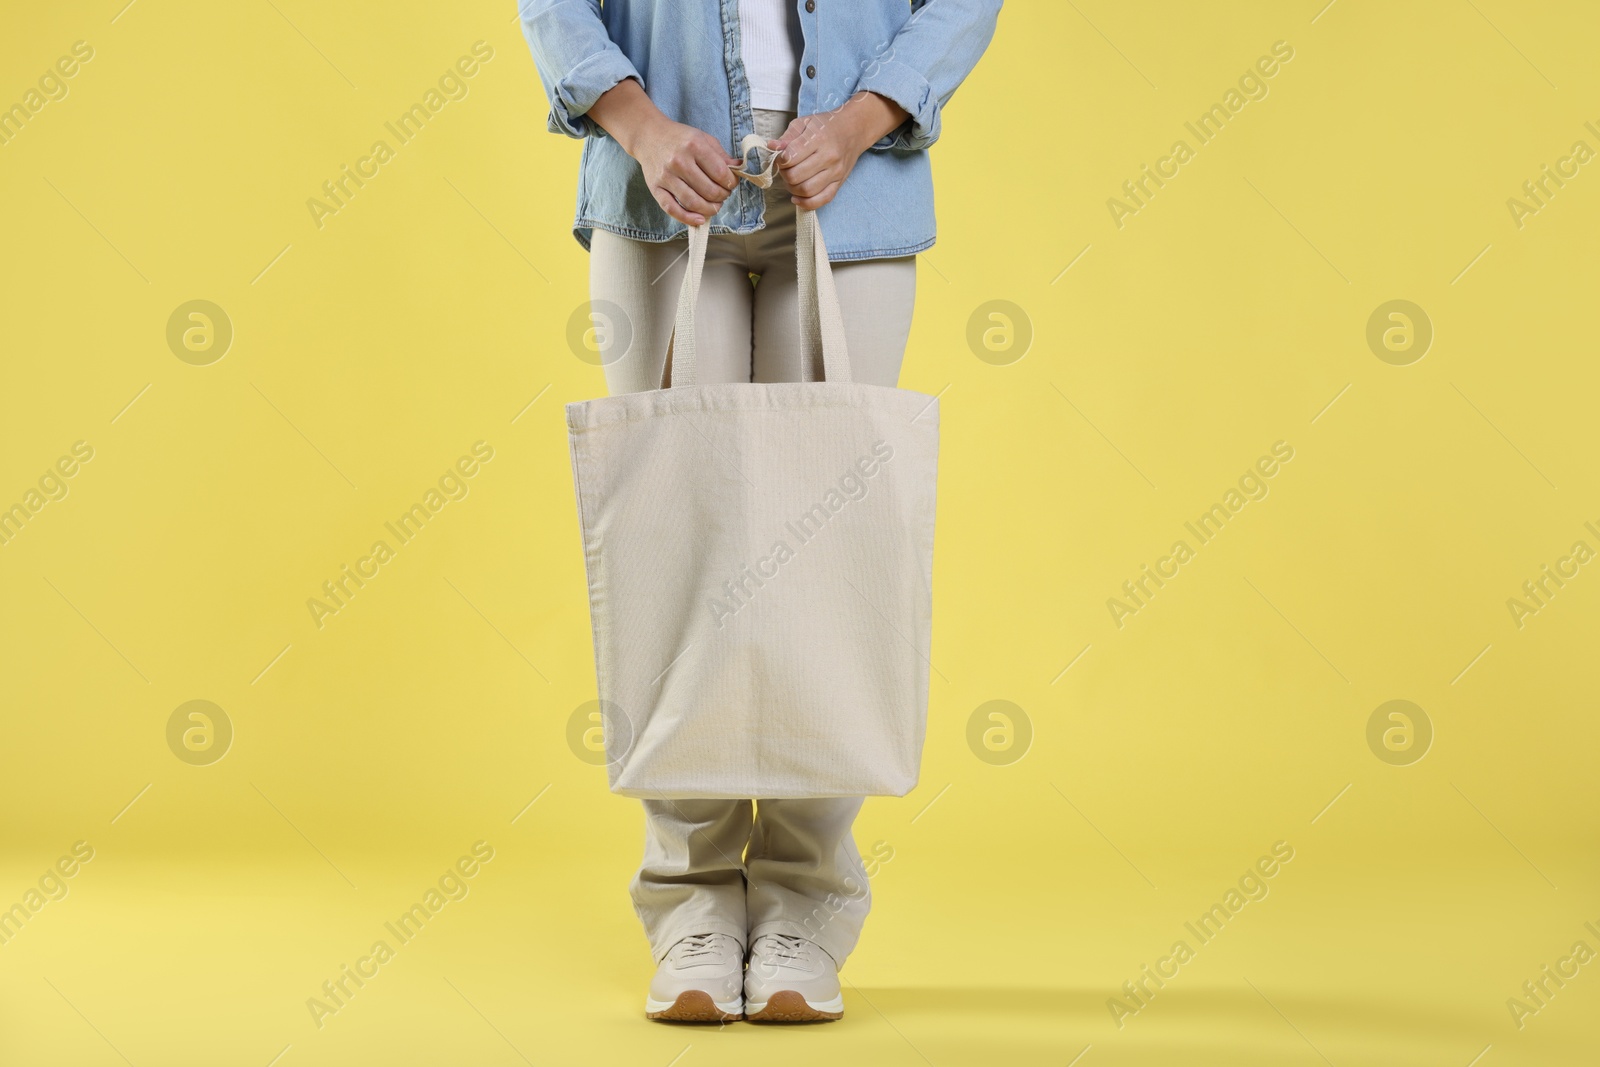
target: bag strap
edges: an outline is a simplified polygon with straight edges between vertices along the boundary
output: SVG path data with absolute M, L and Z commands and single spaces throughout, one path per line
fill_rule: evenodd
M 799 334 L 802 352 L 801 381 L 809 381 L 811 354 L 821 347 L 824 381 L 849 383 L 851 376 L 842 315 L 823 236 L 814 211 L 798 207 L 796 214 L 796 265 L 799 302 Z M 688 261 L 680 290 L 673 337 L 669 340 L 668 353 L 673 387 L 696 384 L 696 340 L 695 317 L 709 239 L 709 224 L 688 227 Z M 738 170 L 733 173 L 762 189 L 771 185 L 778 154 L 770 152 L 761 171 Z M 740 154 L 746 155 L 753 149 L 765 152 L 765 140 L 757 133 L 743 138 Z

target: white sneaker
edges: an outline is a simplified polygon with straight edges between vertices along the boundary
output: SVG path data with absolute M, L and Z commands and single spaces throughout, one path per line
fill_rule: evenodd
M 673 1021 L 718 1022 L 740 1019 L 743 1011 L 743 947 L 737 939 L 726 933 L 693 934 L 675 943 L 662 960 L 649 988 L 646 1009 L 648 1018 Z
M 843 1000 L 835 962 L 820 946 L 803 938 L 780 934 L 765 934 L 754 940 L 744 981 L 745 1019 L 760 1022 L 796 1022 L 840 1019 L 843 1013 Z

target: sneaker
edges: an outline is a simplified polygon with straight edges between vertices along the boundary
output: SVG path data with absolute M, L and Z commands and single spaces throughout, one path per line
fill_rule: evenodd
M 744 983 L 746 1020 L 760 1022 L 800 1022 L 840 1019 L 843 1013 L 843 1000 L 835 962 L 819 945 L 800 937 L 780 934 L 767 934 L 754 939 Z
M 689 935 L 674 944 L 660 963 L 648 991 L 646 1009 L 648 1018 L 672 1021 L 717 1022 L 736 1020 L 742 1017 L 743 947 L 735 937 L 721 933 Z

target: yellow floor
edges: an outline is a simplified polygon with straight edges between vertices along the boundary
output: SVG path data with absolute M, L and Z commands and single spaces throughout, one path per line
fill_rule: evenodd
M 870 806 L 861 828 L 903 842 L 873 880 L 877 906 L 861 948 L 845 970 L 846 1018 L 837 1024 L 790 1027 L 665 1025 L 644 1020 L 641 999 L 652 968 L 623 890 L 629 859 L 619 847 L 549 854 L 542 841 L 565 805 L 628 803 L 552 791 L 516 823 L 493 831 L 494 857 L 406 943 L 386 929 L 469 844 L 388 856 L 339 855 L 336 869 L 303 841 L 274 854 L 272 862 L 157 861 L 128 854 L 139 834 L 137 806 L 109 830 L 91 862 L 0 951 L 4 1063 L 78 1065 L 341 1064 L 750 1063 L 930 1064 L 1467 1065 L 1577 1065 L 1594 1063 L 1600 982 L 1586 967 L 1518 1032 L 1503 1002 L 1578 939 L 1600 942 L 1548 903 L 1560 898 L 1507 849 L 1477 870 L 1350 872 L 1351 833 L 1318 823 L 1261 900 L 1251 901 L 1209 945 L 1183 928 L 1226 889 L 1229 873 L 1208 862 L 1163 872 L 1154 890 L 1085 827 L 1046 811 L 1031 855 L 983 848 L 935 879 L 939 807 L 908 827 L 909 805 Z M 1189 940 L 1196 954 L 1139 1012 L 1116 1025 L 1106 1003 L 1178 939 Z M 380 941 L 395 950 L 367 981 L 339 1004 L 321 990 Z M 1062 879 L 1059 893 L 1039 892 L 1045 879 Z M 27 872 L 11 866 L 5 884 L 16 885 Z

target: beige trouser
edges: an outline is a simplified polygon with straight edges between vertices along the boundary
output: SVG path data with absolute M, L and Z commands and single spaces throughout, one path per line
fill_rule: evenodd
M 855 946 L 870 905 L 869 880 L 850 830 L 863 798 L 767 800 L 645 800 L 646 825 L 643 863 L 629 886 L 634 904 L 657 961 L 681 938 L 694 933 L 727 933 L 746 946 L 765 933 L 786 933 L 814 941 L 841 965 Z
M 629 890 L 657 961 L 688 934 L 722 932 L 746 945 L 764 933 L 787 933 L 815 941 L 841 965 L 854 947 L 870 905 L 869 883 L 850 830 L 863 798 L 769 800 L 646 800 L 645 856 Z M 798 301 L 794 247 L 795 211 L 780 175 L 766 192 L 765 228 L 752 234 L 711 237 L 697 310 L 697 379 L 700 383 L 800 381 L 801 355 L 797 341 Z M 591 301 L 607 301 L 627 316 L 626 328 L 605 331 L 600 352 L 611 395 L 660 388 L 686 259 L 687 242 L 646 243 L 596 229 L 591 246 Z M 833 266 L 854 381 L 891 387 L 897 385 L 915 297 L 915 258 L 839 262 Z M 756 131 L 771 139 L 781 135 L 792 114 L 757 110 Z M 630 340 L 621 353 L 608 351 L 607 341 Z

